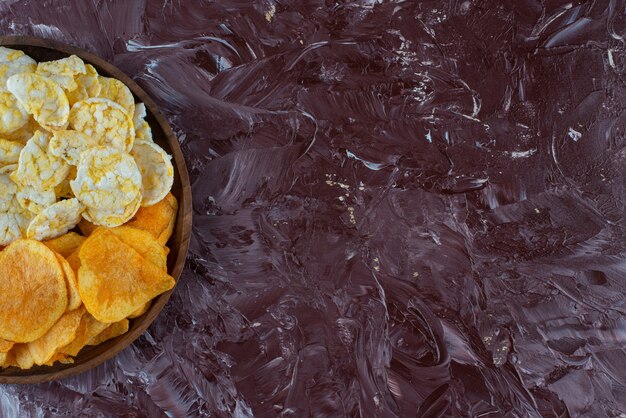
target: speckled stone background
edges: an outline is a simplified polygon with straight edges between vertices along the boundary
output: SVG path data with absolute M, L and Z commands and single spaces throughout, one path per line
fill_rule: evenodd
M 625 21 L 623 0 L 441 0 L 433 1 L 209 0 L 27 1 L 6 0 L 0 3 L 0 28 L 4 34 L 30 34 L 78 45 L 109 59 L 150 92 L 172 124 L 186 156 L 194 192 L 194 226 L 188 265 L 168 306 L 146 334 L 116 358 L 82 376 L 38 386 L 0 386 L 0 416 L 100 416 L 419 417 L 626 417 L 626 217 L 626 145 Z

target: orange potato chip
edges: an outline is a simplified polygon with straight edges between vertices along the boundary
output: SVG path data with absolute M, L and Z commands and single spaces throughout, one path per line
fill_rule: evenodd
M 150 232 L 157 240 L 161 245 L 165 245 L 171 236 L 175 226 L 178 207 L 178 203 L 175 197 L 170 192 L 164 199 L 154 205 L 147 207 L 141 207 L 135 215 L 125 226 L 129 226 Z
M 12 360 L 12 364 L 8 364 L 11 366 L 16 366 L 22 369 L 29 369 L 33 367 L 35 363 L 32 354 L 31 354 L 27 344 L 16 344 L 10 352 L 13 356 Z
M 109 323 L 117 322 L 127 317 L 156 296 L 172 288 L 175 284 L 175 280 L 161 268 L 148 261 L 130 246 L 126 244 L 113 232 L 103 229 L 97 233 L 93 234 L 84 242 L 79 251 L 80 265 L 78 276 L 78 285 L 81 298 L 87 310 L 99 321 Z
M 53 239 L 42 242 L 48 247 L 65 258 L 69 257 L 85 240 L 86 238 L 83 236 L 74 232 L 69 232 L 65 234 Z
M 80 266 L 79 252 L 80 248 L 79 246 L 72 254 L 66 258 L 66 260 L 69 264 L 74 272 L 76 279 L 78 276 L 78 270 Z
M 116 237 L 139 253 L 144 258 L 167 273 L 167 259 L 164 247 L 158 243 L 155 239 L 149 232 L 134 228 L 125 226 L 113 228 L 108 230 L 113 233 L 117 236 Z
M 66 355 L 75 356 L 85 347 L 90 340 L 105 330 L 110 324 L 100 322 L 87 312 L 82 317 L 73 341 L 63 347 L 59 348 L 58 352 Z
M 8 352 L 4 353 L 0 353 L 0 368 L 12 367 L 14 361 L 13 357 L 12 352 Z
M 83 218 L 79 223 L 78 226 L 81 232 L 87 237 L 96 229 L 99 227 L 99 226 L 92 223 Z
M 9 351 L 13 346 L 16 343 L 2 339 L 0 339 L 0 353 L 5 353 Z
M 59 348 L 63 347 L 70 343 L 74 340 L 82 318 L 85 312 L 85 308 L 81 308 L 66 312 L 52 327 L 45 335 L 34 341 L 27 344 L 28 349 L 36 365 L 43 365 L 49 362 L 55 354 Z
M 67 310 L 69 311 L 74 310 L 80 307 L 82 303 L 78 289 L 76 275 L 73 270 L 71 266 L 67 260 L 59 254 L 56 254 L 58 260 L 61 265 L 65 275 L 68 298 L 68 303 Z
M 0 255 L 0 338 L 16 342 L 24 343 L 33 341 L 44 335 L 57 321 L 65 311 L 67 306 L 67 292 L 64 272 L 56 257 L 55 253 L 43 244 L 35 240 L 21 239 L 10 244 Z
M 98 345 L 106 341 L 117 337 L 127 332 L 129 328 L 129 322 L 127 318 L 109 325 L 106 329 L 99 334 L 91 338 L 87 343 L 87 345 Z
M 54 363 L 59 362 L 63 364 L 69 364 L 74 363 L 74 360 L 69 356 L 65 354 L 61 353 L 55 353 L 51 359 L 47 362 L 44 364 L 47 366 L 52 366 Z
M 143 315 L 147 312 L 151 305 L 151 301 L 149 301 L 143 306 L 139 309 L 134 312 L 127 317 L 130 319 L 137 318 Z

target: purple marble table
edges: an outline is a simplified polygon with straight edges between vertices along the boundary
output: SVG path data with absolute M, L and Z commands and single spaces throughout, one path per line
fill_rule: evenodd
M 0 28 L 4 34 L 26 34 L 55 39 L 89 49 L 114 63 L 150 92 L 172 124 L 186 156 L 194 194 L 194 229 L 187 267 L 168 306 L 146 334 L 116 358 L 81 376 L 38 386 L 0 386 L 0 416 L 80 416 L 435 417 L 607 417 L 626 416 L 626 216 L 626 61 L 624 0 L 472 0 L 404 1 L 234 0 L 4 1 L 0 5 Z

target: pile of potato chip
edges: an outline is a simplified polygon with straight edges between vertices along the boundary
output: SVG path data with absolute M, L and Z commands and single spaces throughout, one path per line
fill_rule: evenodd
M 167 242 L 174 228 L 179 203 L 171 193 L 174 173 L 170 155 L 153 142 L 144 104 L 135 102 L 129 88 L 119 80 L 100 76 L 94 67 L 73 56 L 53 61 L 37 63 L 21 51 L 0 47 L 0 367 L 16 366 L 26 370 L 34 365 L 51 365 L 55 362 L 70 363 L 83 347 L 97 344 L 125 333 L 130 320 L 146 313 L 153 298 L 173 287 L 176 282 L 167 272 Z

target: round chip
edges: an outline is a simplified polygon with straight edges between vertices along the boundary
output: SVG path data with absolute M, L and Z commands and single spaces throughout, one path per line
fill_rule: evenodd
M 17 192 L 17 185 L 13 181 L 8 174 L 0 174 L 0 212 L 7 212 Z
M 136 201 L 141 194 L 141 174 L 137 165 L 132 157 L 116 148 L 106 147 L 96 147 L 83 152 L 78 166 L 76 179 L 70 182 L 74 194 L 86 207 L 113 212 L 124 209 L 130 203 Z
M 139 141 L 134 146 L 131 153 L 140 170 L 142 178 L 142 206 L 150 206 L 159 202 L 169 193 L 173 184 L 174 176 L 174 170 L 171 162 L 171 158 L 163 149 L 153 142 Z
M 17 188 L 16 198 L 20 206 L 34 214 L 37 214 L 41 212 L 46 208 L 53 204 L 57 201 L 56 195 L 53 189 L 44 190 L 40 190 L 31 186 L 24 186 L 18 183 Z
M 28 227 L 26 233 L 27 237 L 31 239 L 42 240 L 54 238 L 64 234 L 77 225 L 81 218 L 84 207 L 77 199 L 67 199 L 56 203 L 46 208 L 33 218 Z
M 32 342 L 28 343 L 28 349 L 33 358 L 35 364 L 40 365 L 47 364 L 53 357 L 58 349 L 70 343 L 75 337 L 81 321 L 81 319 L 85 312 L 84 308 L 78 309 L 74 308 L 63 314 L 59 320 L 40 338 Z
M 29 185 L 41 190 L 51 189 L 58 185 L 67 177 L 70 167 L 64 160 L 48 152 L 48 148 L 50 139 L 48 134 L 37 131 L 29 141 L 25 145 L 20 154 L 17 171 L 15 173 L 14 179 L 19 183 L 25 185 Z
M 9 164 L 11 165 L 1 166 L 0 167 L 0 174 L 5 174 L 9 175 L 13 173 L 16 169 L 17 171 L 17 164 Z
M 101 91 L 101 87 L 96 69 L 90 64 L 85 64 L 86 74 L 79 74 L 75 76 L 75 81 L 77 85 L 76 89 L 66 92 L 71 106 L 78 102 L 90 98 L 97 97 Z
M 26 125 L 29 119 L 29 114 L 18 102 L 13 94 L 7 91 L 0 91 L 0 133 L 10 133 Z
M 16 50 L 4 47 L 0 47 L 0 91 L 7 91 L 6 84 L 7 80 L 12 76 L 19 73 L 31 73 L 35 71 L 37 65 L 36 61 L 29 57 L 22 50 Z
M 7 82 L 7 88 L 17 99 L 20 104 L 28 113 L 32 114 L 36 121 L 44 128 L 50 130 L 64 129 L 67 125 L 68 120 L 70 113 L 69 102 L 62 88 L 52 80 L 37 74 L 31 73 L 20 73 L 10 77 Z
M 99 145 L 117 148 L 123 151 L 128 151 L 132 148 L 134 141 L 134 131 L 131 118 L 125 110 L 118 104 L 108 99 L 100 98 L 92 98 L 78 102 L 72 107 L 69 119 L 71 126 L 76 130 L 84 133 L 88 136 L 92 137 Z
M 143 140 L 146 141 L 153 141 L 152 133 L 151 129 L 149 125 L 145 120 L 146 114 L 147 116 L 146 108 L 144 103 L 137 103 L 135 106 L 135 112 L 133 116 L 133 122 L 135 129 L 135 141 Z
M 125 223 L 133 217 L 140 207 L 141 199 L 141 195 L 138 195 L 136 199 L 125 207 L 115 210 L 87 208 L 83 214 L 83 217 L 89 222 L 95 225 L 104 226 L 108 228 L 111 228 L 119 226 Z
M 153 264 L 167 272 L 167 258 L 165 248 L 155 239 L 153 235 L 146 231 L 128 226 L 120 226 L 120 227 L 109 229 L 109 231 L 113 233 L 123 242 L 128 245 Z M 99 231 L 104 231 L 107 229 L 102 229 Z M 98 232 L 93 233 L 97 234 Z
M 80 154 L 88 149 L 95 147 L 97 145 L 97 141 L 90 136 L 88 136 L 81 132 L 72 130 L 62 130 L 54 132 L 49 144 L 49 151 L 54 155 L 65 160 L 69 165 L 78 165 L 80 158 Z
M 80 265 L 78 276 L 78 286 L 81 298 L 88 312 L 99 321 L 106 323 L 112 323 L 122 320 L 138 310 L 156 296 L 172 288 L 175 283 L 174 279 L 160 268 L 152 264 L 131 247 L 127 245 L 112 232 L 105 230 L 91 235 L 81 246 L 79 251 Z
M 36 131 L 46 131 L 43 127 L 36 122 L 32 116 L 29 116 L 28 120 L 26 124 L 20 128 L 12 132 L 1 135 L 6 139 L 24 144 L 33 136 Z
M 25 343 L 33 341 L 41 337 L 53 326 L 66 310 L 67 304 L 67 293 L 64 274 L 54 252 L 41 243 L 33 240 L 18 240 L 7 247 L 0 255 L 0 338 L 19 343 Z
M 19 155 L 24 145 L 17 142 L 11 141 L 4 139 L 0 138 L 0 165 L 8 165 L 12 164 L 17 163 L 19 159 Z
M 63 198 L 70 198 L 74 197 L 73 191 L 71 189 L 70 182 L 76 178 L 76 166 L 70 166 L 69 172 L 65 179 L 58 185 L 54 189 L 56 195 L 58 199 Z
M 75 55 L 70 55 L 72 56 L 57 60 L 38 63 L 36 72 L 42 76 L 50 78 L 67 91 L 71 91 L 77 89 L 78 85 L 74 78 L 77 74 L 86 74 L 86 67 L 84 61 Z
M 144 230 L 152 234 L 161 245 L 165 245 L 172 234 L 175 226 L 178 209 L 178 203 L 176 198 L 170 192 L 163 200 L 152 206 L 140 208 L 133 218 L 124 225 L 131 227 Z
M 15 198 L 17 190 L 17 185 L 6 175 L 0 175 L 0 196 L 0 245 L 7 245 L 16 240 L 23 237 L 26 228 L 32 216 L 29 212 L 21 207 Z
M 104 77 L 100 76 L 98 79 L 101 86 L 101 90 L 99 94 L 99 97 L 108 99 L 114 101 L 124 108 L 129 115 L 133 117 L 135 110 L 135 103 L 133 95 L 129 88 L 122 82 L 114 78 Z

